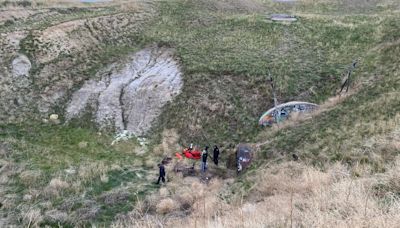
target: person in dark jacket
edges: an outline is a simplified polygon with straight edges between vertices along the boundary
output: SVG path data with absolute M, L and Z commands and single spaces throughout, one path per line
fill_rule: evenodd
M 160 183 L 160 179 L 164 184 L 165 182 L 165 169 L 164 164 L 160 163 L 162 164 L 158 164 L 159 170 L 159 177 L 157 183 L 158 184 Z
M 201 155 L 202 162 L 201 164 L 201 168 L 202 172 L 206 172 L 205 171 L 207 168 L 208 149 L 208 146 L 206 146 Z
M 215 145 L 213 153 L 213 160 L 216 166 L 217 165 L 218 167 L 219 152 L 220 154 L 219 147 L 218 149 L 217 145 Z

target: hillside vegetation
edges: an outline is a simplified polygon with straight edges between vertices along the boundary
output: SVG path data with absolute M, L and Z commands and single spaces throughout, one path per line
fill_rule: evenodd
M 276 227 L 393 227 L 399 224 L 400 114 L 400 5 L 397 1 L 327 0 L 285 2 L 261 0 L 117 1 L 90 4 L 67 1 L 24 1 L 0 1 L 0 66 L 5 70 L 0 73 L 0 227 L 17 226 L 44 226 L 83 227 L 91 225 L 121 227 L 197 227 Z M 73 94 L 88 80 L 97 80 L 106 75 L 110 66 L 117 69 L 139 50 L 155 46 L 172 49 L 182 71 L 183 86 L 180 94 L 162 108 L 162 112 L 143 139 L 135 138 L 113 144 L 116 132 L 100 130 L 93 117 L 94 110 L 89 110 L 83 115 L 67 123 L 64 114 Z M 172 156 L 191 141 L 201 146 L 218 144 L 222 147 L 221 167 L 211 165 L 207 175 L 187 177 L 173 171 L 175 165 L 191 165 L 190 161 L 173 162 L 167 166 L 168 182 L 163 188 L 154 185 L 157 175 L 157 165 L 165 156 Z M 267 78 L 270 73 L 274 78 L 278 99 L 281 103 L 294 100 L 313 102 L 320 105 L 320 109 L 306 118 L 293 118 L 278 126 L 263 128 L 257 126 L 259 116 L 274 105 Z M 249 170 L 237 178 L 225 163 L 236 144 L 245 142 L 253 146 L 256 158 Z M 357 58 L 359 63 L 353 73 L 350 92 L 337 95 L 344 75 L 351 64 Z M 297 22 L 272 22 L 268 17 L 276 12 L 297 16 Z M 12 65 L 15 58 L 29 67 L 27 75 L 16 73 Z M 58 120 L 49 119 L 49 114 L 59 114 Z M 292 162 L 292 154 L 296 154 L 300 160 Z

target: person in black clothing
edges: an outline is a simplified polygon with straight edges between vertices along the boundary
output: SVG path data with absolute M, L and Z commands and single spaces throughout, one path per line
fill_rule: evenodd
M 161 163 L 162 164 L 158 164 L 159 170 L 159 177 L 157 183 L 158 185 L 160 182 L 161 179 L 164 184 L 165 182 L 165 168 L 163 164 Z
M 220 152 L 218 147 L 216 146 L 218 145 L 215 145 L 213 153 L 213 160 L 216 166 L 217 165 L 218 167 L 219 152 Z
M 201 155 L 202 159 L 202 160 L 201 168 L 202 172 L 206 172 L 205 171 L 207 168 L 208 149 L 208 146 L 206 146 Z

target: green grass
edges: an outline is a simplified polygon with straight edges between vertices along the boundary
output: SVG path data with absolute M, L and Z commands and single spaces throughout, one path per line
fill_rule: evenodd
M 182 93 L 173 104 L 169 105 L 159 123 L 160 128 L 178 128 L 182 136 L 182 142 L 194 141 L 204 143 L 215 143 L 226 144 L 254 139 L 260 130 L 256 125 L 260 115 L 272 106 L 272 100 L 266 78 L 269 70 L 275 79 L 280 102 L 295 100 L 302 100 L 320 103 L 334 94 L 339 85 L 341 76 L 354 59 L 363 58 L 369 49 L 377 45 L 382 38 L 377 30 L 391 28 L 385 24 L 394 19 L 389 16 L 385 19 L 380 16 L 351 14 L 345 16 L 319 17 L 300 17 L 299 21 L 291 24 L 273 23 L 267 20 L 264 13 L 249 13 L 225 11 L 215 11 L 211 8 L 202 8 L 194 1 L 160 2 L 160 15 L 143 35 L 156 41 L 175 47 L 183 65 L 185 86 Z M 198 123 L 203 127 L 196 133 L 190 128 Z M 287 10 L 295 14 L 303 9 L 289 7 Z M 372 66 L 368 63 L 363 63 L 361 72 Z M 211 111 L 210 107 L 216 103 L 217 110 Z M 309 11 L 320 12 L 320 8 L 316 7 Z M 358 71 L 356 77 L 363 77 Z M 331 23 L 333 19 L 341 23 Z
M 387 18 L 374 14 L 348 14 L 344 16 L 336 15 L 338 9 L 331 9 L 332 17 L 300 17 L 299 21 L 291 24 L 273 23 L 267 20 L 263 12 L 242 12 L 218 10 L 195 1 L 158 2 L 159 14 L 142 32 L 125 35 L 128 42 L 121 45 L 115 44 L 112 40 L 81 56 L 61 56 L 60 60 L 75 58 L 76 66 L 69 69 L 67 76 L 79 81 L 76 85 L 82 84 L 81 78 L 90 78 L 103 66 L 116 61 L 148 44 L 155 43 L 175 47 L 182 64 L 185 86 L 181 95 L 171 104 L 166 107 L 163 115 L 150 135 L 158 135 L 162 128 L 177 128 L 182 137 L 181 143 L 190 142 L 228 144 L 232 142 L 251 141 L 260 131 L 256 124 L 260 115 L 273 105 L 266 78 L 269 71 L 274 76 L 280 102 L 295 100 L 302 100 L 319 103 L 333 95 L 340 82 L 341 75 L 355 58 L 364 58 L 367 51 L 378 44 L 382 38 L 380 33 L 375 32 L 383 30 L 384 35 L 393 33 L 385 30 L 396 31 L 395 19 L 389 14 Z M 304 12 L 305 8 L 266 3 L 273 11 Z M 323 13 L 319 4 L 306 6 L 308 13 Z M 23 50 L 37 50 L 28 42 L 23 42 Z M 39 89 L 54 82 L 35 82 Z M 191 130 L 199 124 L 202 128 L 197 131 Z M 370 63 L 361 67 L 368 68 Z M 383 39 L 393 39 L 388 36 Z
M 74 87 L 62 101 L 52 107 L 52 112 L 58 113 L 62 119 L 63 115 L 68 99 L 76 89 L 79 89 L 86 79 L 94 77 L 99 70 L 112 63 L 119 62 L 152 41 L 138 35 L 138 32 L 132 32 L 123 37 L 124 42 L 118 44 L 119 40 L 112 37 L 106 37 L 104 43 L 97 45 L 90 49 L 74 55 L 68 54 L 61 54 L 50 62 L 43 64 L 41 64 L 35 61 L 37 53 L 44 47 L 38 46 L 39 42 L 35 36 L 31 33 L 21 41 L 21 52 L 30 58 L 33 65 L 29 73 L 33 75 L 39 75 L 46 65 L 53 65 L 59 68 L 60 73 L 58 76 L 64 79 L 67 78 L 70 80 L 74 81 Z M 40 91 L 44 88 L 48 87 L 57 82 L 61 78 L 49 78 L 49 80 L 44 80 L 33 77 L 32 82 L 32 86 L 35 90 Z M 74 120 L 74 124 L 72 126 L 78 125 L 93 128 L 90 115 L 87 115 L 83 118 Z M 33 119 L 40 115 L 37 107 L 33 107 L 32 113 L 28 115 L 30 119 Z
M 149 159 L 145 156 L 137 156 L 133 150 L 138 146 L 138 142 L 133 139 L 115 146 L 111 146 L 112 136 L 104 133 L 100 135 L 93 129 L 74 126 L 67 126 L 47 124 L 24 124 L 22 125 L 1 125 L 0 140 L 11 144 L 13 151 L 12 155 L 7 159 L 25 171 L 40 171 L 40 177 L 36 182 L 29 184 L 20 179 L 21 171 L 10 177 L 12 181 L 8 181 L 6 193 L 19 195 L 16 204 L 26 204 L 22 199 L 22 195 L 29 194 L 31 189 L 39 190 L 44 193 L 36 200 L 27 204 L 50 202 L 53 208 L 62 211 L 64 203 L 73 202 L 74 206 L 67 212 L 71 214 L 76 213 L 80 210 L 86 210 L 87 206 L 78 202 L 93 201 L 95 206 L 101 207 L 94 219 L 79 221 L 80 225 L 89 225 L 93 223 L 103 226 L 109 225 L 117 214 L 132 210 L 137 199 L 141 199 L 158 188 L 153 182 L 149 182 L 145 177 L 151 174 L 150 170 L 142 166 L 144 160 Z M 61 177 L 71 185 L 62 191 L 60 196 L 50 196 L 45 192 L 50 181 L 56 177 Z M 130 195 L 124 200 L 111 205 L 105 203 L 103 195 L 121 188 Z M 85 167 L 98 164 L 105 168 L 94 167 L 94 173 L 84 176 L 80 176 Z M 64 170 L 73 167 L 77 173 L 66 175 Z M 67 227 L 76 225 L 78 221 L 71 220 L 63 225 Z M 104 182 L 101 177 L 104 168 L 108 169 L 104 174 L 108 179 Z M 53 225 L 52 221 L 44 220 L 40 225 Z M 87 147 L 79 147 L 79 142 L 87 142 Z M 119 165 L 120 169 L 111 169 L 112 165 Z M 16 209 L 16 213 L 22 213 L 20 209 Z M 76 183 L 79 187 L 73 187 Z
M 112 14 L 118 11 L 112 6 L 110 7 L 88 7 L 86 8 L 82 7 L 60 8 L 50 8 L 44 9 L 49 11 L 49 13 L 41 12 L 34 14 L 29 17 L 25 19 L 15 19 L 13 18 L 7 23 L 0 25 L 0 32 L 10 32 L 23 29 L 32 30 L 37 30 L 46 28 L 59 23 L 66 22 L 83 18 L 89 18 Z
M 17 162 L 31 161 L 31 168 L 46 170 L 50 173 L 69 166 L 76 166 L 86 161 L 97 160 L 103 160 L 110 164 L 118 160 L 123 160 L 136 159 L 132 151 L 117 151 L 110 145 L 113 137 L 106 135 L 100 135 L 92 129 L 43 124 L 39 125 L 30 125 L 25 124 L 21 126 L 16 125 L 2 126 L 5 130 L 0 137 L 11 137 L 24 143 L 16 144 L 14 149 L 20 153 L 14 153 L 14 157 Z M 83 148 L 78 147 L 80 142 L 88 142 L 87 147 Z
M 232 188 L 237 192 L 247 188 L 255 174 L 255 171 L 283 161 L 292 160 L 292 153 L 298 154 L 302 162 L 323 170 L 330 167 L 335 162 L 347 164 L 349 168 L 361 166 L 369 167 L 371 174 L 388 172 L 386 167 L 399 156 L 400 150 L 390 146 L 384 139 L 394 141 L 392 133 L 398 131 L 400 122 L 400 100 L 398 91 L 400 87 L 400 73 L 397 67 L 396 58 L 399 54 L 400 48 L 396 46 L 383 51 L 374 69 L 370 74 L 376 74 L 381 76 L 379 80 L 344 100 L 330 110 L 308 120 L 274 132 L 267 128 L 258 137 L 257 142 L 269 141 L 258 153 L 257 160 Z M 390 184 L 386 183 L 375 191 L 389 192 Z M 361 175 L 355 168 L 351 173 L 355 178 Z M 384 193 L 377 193 L 379 197 L 385 200 Z M 379 68 L 380 64 L 384 64 L 386 68 Z M 244 196 L 250 193 L 244 190 Z M 236 197 L 241 194 L 232 194 Z
M 110 39 L 90 51 L 73 56 L 62 55 L 52 63 L 58 64 L 67 59 L 76 61 L 65 69 L 60 66 L 60 74 L 74 81 L 74 89 L 78 88 L 84 80 L 93 77 L 98 70 L 146 46 L 154 43 L 175 48 L 182 65 L 184 85 L 183 91 L 174 102 L 168 104 L 156 125 L 148 135 L 153 140 L 150 148 L 159 143 L 160 133 L 165 128 L 176 128 L 180 134 L 180 143 L 215 144 L 226 146 L 242 142 L 262 142 L 268 139 L 272 141 L 262 147 L 258 161 L 238 182 L 246 191 L 254 185 L 245 178 L 269 160 L 289 160 L 292 153 L 297 153 L 303 161 L 322 168 L 333 162 L 339 161 L 351 165 L 359 163 L 370 164 L 374 172 L 384 171 L 384 164 L 392 160 L 400 151 L 382 146 L 368 147 L 366 141 L 375 137 L 385 137 L 398 128 L 399 98 L 397 94 L 400 87 L 398 63 L 400 34 L 399 17 L 387 6 L 373 7 L 369 5 L 359 8 L 347 7 L 344 0 L 337 4 L 312 4 L 308 3 L 293 5 L 265 3 L 265 12 L 217 10 L 198 1 L 165 1 L 157 3 L 158 15 L 139 32 L 127 33 L 119 40 Z M 158 189 L 143 177 L 152 174 L 151 170 L 144 168 L 143 164 L 149 157 L 136 155 L 133 150 L 139 145 L 134 139 L 116 146 L 111 146 L 112 133 L 98 133 L 89 110 L 85 116 L 66 125 L 43 124 L 36 122 L 0 125 L 0 140 L 12 145 L 13 153 L 6 159 L 16 165 L 17 172 L 11 176 L 6 190 L 7 194 L 19 194 L 14 207 L 26 204 L 33 207 L 42 203 L 50 203 L 51 207 L 59 209 L 67 202 L 73 202 L 69 216 L 88 206 L 82 203 L 87 199 L 101 209 L 94 219 L 82 222 L 82 226 L 93 224 L 107 227 L 116 215 L 132 210 L 137 199 Z M 258 117 L 273 105 L 269 87 L 266 82 L 268 71 L 274 76 L 280 101 L 301 100 L 321 103 L 334 94 L 340 83 L 341 75 L 355 58 L 361 58 L 359 66 L 354 72 L 356 82 L 361 83 L 376 75 L 375 81 L 367 85 L 329 111 L 289 128 L 273 131 L 257 126 Z M 22 196 L 32 190 L 44 191 L 54 177 L 61 177 L 70 184 L 78 184 L 63 191 L 61 196 L 41 196 L 34 202 L 23 202 Z M 71 176 L 65 175 L 65 170 L 71 167 L 84 168 L 91 164 L 99 164 L 105 167 L 104 173 L 96 173 L 85 179 L 76 174 Z M 274 23 L 267 20 L 265 13 L 284 12 L 301 15 L 298 22 L 290 24 Z M 33 59 L 39 48 L 35 43 L 35 37 L 31 34 L 21 42 L 21 51 Z M 103 195 L 123 189 L 129 193 L 126 201 L 110 205 L 105 204 Z M 26 170 L 41 170 L 40 180 L 30 186 L 24 184 L 19 174 Z M 85 10 L 67 9 L 60 12 L 67 20 L 90 16 Z M 45 88 L 53 81 L 34 81 L 35 88 Z M 7 29 L 23 28 L 32 22 L 8 25 Z M 38 66 L 33 62 L 32 75 L 38 74 L 42 66 Z M 41 29 L 50 25 L 39 21 L 32 27 Z M 63 102 L 53 109 L 62 114 L 65 107 Z M 87 142 L 87 147 L 79 147 L 79 142 Z M 56 225 L 47 220 L 40 225 Z M 64 223 L 67 228 L 78 223 Z M 121 168 L 110 169 L 111 165 L 117 165 Z M 107 177 L 108 181 L 102 180 L 102 175 Z
M 382 171 L 385 164 L 393 160 L 400 152 L 395 149 L 377 145 L 371 148 L 366 145 L 368 140 L 378 137 L 386 137 L 398 128 L 399 122 L 400 100 L 398 94 L 400 86 L 398 63 L 396 59 L 400 52 L 399 44 L 371 53 L 364 61 L 373 65 L 365 66 L 358 70 L 358 74 L 373 76 L 377 75 L 378 79 L 363 88 L 357 93 L 351 96 L 336 106 L 331 110 L 292 128 L 288 128 L 267 136 L 274 140 L 262 149 L 265 158 L 272 158 L 281 153 L 285 154 L 298 153 L 303 159 L 319 166 L 324 167 L 332 162 L 339 161 L 353 165 L 359 163 L 368 163 L 372 165 L 375 171 Z M 393 39 L 400 39 L 399 35 Z M 388 42 L 385 38 L 381 42 Z

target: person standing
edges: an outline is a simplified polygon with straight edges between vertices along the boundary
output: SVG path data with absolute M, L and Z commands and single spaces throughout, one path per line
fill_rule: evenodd
M 216 144 L 213 151 L 213 160 L 215 164 L 216 165 L 218 166 L 219 153 L 220 153 L 219 149 Z
M 207 165 L 208 151 L 208 147 L 207 145 L 203 151 L 202 150 L 201 159 L 202 159 L 201 168 L 202 172 L 205 172 L 206 168 L 207 170 Z
M 157 183 L 158 184 L 160 183 L 160 179 L 164 184 L 165 182 L 165 168 L 163 163 L 159 163 L 161 164 L 158 164 L 159 170 L 159 177 Z

